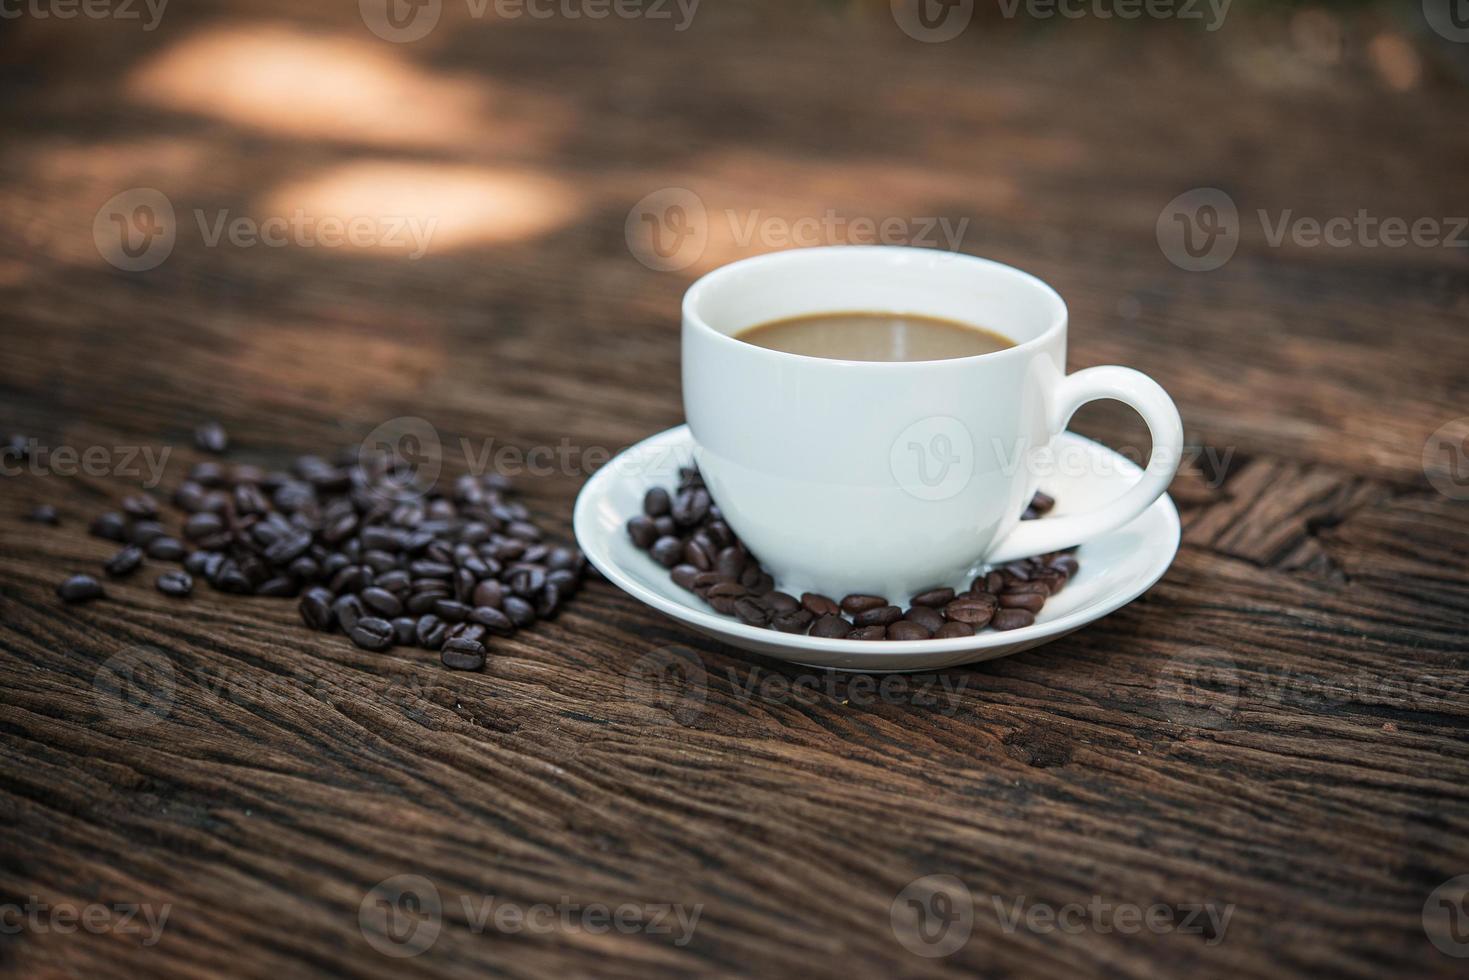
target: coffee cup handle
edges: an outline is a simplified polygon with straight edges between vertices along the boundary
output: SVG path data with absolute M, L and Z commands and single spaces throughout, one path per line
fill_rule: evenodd
M 1169 486 L 1181 460 L 1183 448 L 1183 430 L 1178 410 L 1169 395 L 1152 379 L 1139 371 L 1119 366 L 1102 366 L 1081 370 L 1062 379 L 1049 400 L 1048 426 L 1053 437 L 1063 431 L 1076 410 L 1090 401 L 1112 398 L 1132 407 L 1143 419 L 1151 432 L 1152 450 L 1141 479 L 1120 497 L 1094 511 L 1022 522 L 991 550 L 986 560 L 991 563 L 1002 563 L 1071 547 L 1124 525 L 1145 511 Z

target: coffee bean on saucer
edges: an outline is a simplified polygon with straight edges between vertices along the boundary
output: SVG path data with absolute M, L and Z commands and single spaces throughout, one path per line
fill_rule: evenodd
M 810 611 L 803 608 L 798 608 L 791 611 L 775 614 L 771 621 L 771 625 L 778 631 L 788 633 L 805 634 L 816 618 Z
M 801 595 L 801 605 L 818 617 L 835 616 L 840 615 L 840 608 L 836 601 L 824 595 L 808 592 Z
M 32 522 L 55 526 L 59 524 L 58 512 L 54 506 L 47 504 L 41 504 L 34 507 L 27 515 L 26 519 Z
M 713 558 L 710 553 L 708 547 L 697 539 L 693 539 L 684 544 L 683 558 L 685 563 L 692 565 L 701 570 L 706 571 L 713 568 Z
M 997 594 L 1002 591 L 1006 583 L 1003 573 L 996 570 L 992 570 L 976 578 L 972 584 L 972 590 Z
M 132 544 L 124 547 L 119 551 L 105 564 L 104 569 L 109 576 L 117 578 L 128 575 L 135 571 L 143 562 L 143 550 Z
M 938 639 L 973 636 L 975 632 L 974 626 L 958 621 L 949 621 L 933 632 L 933 638 Z
M 944 607 L 943 614 L 948 620 L 963 622 L 977 629 L 989 623 L 994 615 L 996 607 L 995 603 L 974 598 L 957 598 Z
M 999 609 L 990 624 L 995 630 L 1006 631 L 1031 626 L 1035 621 L 1035 615 L 1028 610 L 1016 608 Z
M 329 590 L 321 587 L 313 587 L 303 594 L 298 606 L 301 617 L 308 627 L 315 630 L 324 631 L 330 630 L 335 621 L 335 613 L 333 607 L 333 597 Z
M 730 546 L 721 550 L 716 557 L 714 569 L 727 578 L 738 580 L 745 570 L 746 564 L 746 556 L 739 546 Z
M 715 596 L 707 599 L 709 604 L 715 611 L 725 615 L 734 615 L 735 609 L 736 599 L 729 596 Z
M 1033 614 L 1040 612 L 1045 603 L 1045 596 L 1033 593 L 1007 593 L 999 597 L 999 604 L 1002 609 L 1021 609 L 1026 610 Z
M 219 422 L 209 421 L 195 428 L 194 436 L 195 444 L 200 450 L 218 455 L 226 452 L 228 445 L 228 434 Z
M 886 605 L 864 610 L 854 615 L 853 620 L 854 625 L 860 628 L 875 625 L 889 626 L 899 620 L 902 616 L 902 610 L 894 605 Z
M 167 561 L 181 561 L 186 554 L 186 549 L 177 539 L 164 535 L 154 538 L 148 542 L 145 549 L 149 557 Z
M 883 597 L 861 594 L 853 594 L 845 597 L 841 600 L 841 609 L 847 613 L 855 615 L 869 610 L 883 607 L 889 604 Z
M 931 638 L 933 632 L 919 623 L 909 620 L 903 620 L 890 624 L 887 628 L 887 639 L 896 641 L 911 640 L 925 640 Z
M 68 603 L 77 603 L 90 601 L 101 597 L 105 594 L 100 583 L 91 576 L 78 574 L 69 577 L 57 587 L 57 594 L 64 601 Z
M 801 603 L 792 596 L 782 592 L 770 591 L 760 596 L 761 600 L 773 613 L 782 614 L 793 612 L 801 608 Z
M 706 590 L 706 598 L 728 598 L 735 599 L 746 595 L 748 591 L 745 587 L 737 583 L 726 580 L 721 580 Z
M 838 639 L 847 638 L 853 631 L 852 625 L 840 616 L 832 614 L 824 614 L 817 619 L 810 629 L 810 635 L 826 638 L 834 638 Z
M 679 492 L 672 502 L 671 515 L 679 527 L 691 527 L 704 520 L 708 513 L 711 502 L 709 493 L 701 487 L 690 487 Z
M 1079 564 L 1073 556 L 1068 554 L 1063 554 L 1051 560 L 1050 567 L 1064 574 L 1069 577 L 1073 577 L 1079 570 Z
M 695 581 L 700 575 L 699 569 L 692 565 L 682 564 L 673 568 L 670 575 L 675 584 L 686 590 L 693 591 L 695 587 Z
M 847 639 L 869 641 L 887 640 L 887 628 L 882 625 L 872 625 L 855 629 L 848 635 Z
M 909 605 L 921 607 L 941 608 L 954 598 L 955 593 L 952 588 L 935 588 L 913 596 Z
M 644 498 L 643 506 L 644 514 L 650 518 L 657 518 L 669 514 L 671 509 L 671 499 L 667 491 L 660 487 L 654 487 L 649 490 Z
M 762 627 L 768 625 L 770 618 L 770 612 L 756 600 L 748 596 L 735 601 L 735 616 L 747 625 Z
M 916 623 L 922 626 L 932 633 L 940 629 L 946 621 L 940 611 L 926 606 L 914 606 L 905 613 L 904 620 Z
M 189 595 L 193 588 L 193 578 L 189 573 L 180 569 L 172 569 L 162 572 L 155 581 L 155 585 L 158 591 L 173 597 L 184 597 Z
M 670 515 L 663 515 L 654 519 L 653 524 L 658 537 L 671 536 L 676 535 L 677 529 L 673 519 Z
M 670 569 L 681 562 L 683 555 L 683 544 L 678 538 L 670 535 L 658 539 L 651 547 L 649 553 L 654 560 L 665 567 Z
M 157 538 L 166 536 L 166 531 L 159 522 L 148 520 L 137 520 L 128 528 L 127 539 L 132 543 L 144 547 Z
M 627 528 L 633 543 L 642 550 L 646 550 L 652 546 L 658 537 L 658 530 L 653 520 L 645 515 L 637 515 L 628 521 Z
M 1040 515 L 1044 515 L 1053 509 L 1055 505 L 1055 500 L 1051 497 L 1043 492 L 1037 491 L 1034 495 L 1030 503 L 1029 507 Z
M 367 616 L 359 619 L 349 632 L 349 636 L 353 643 L 364 649 L 379 652 L 387 650 L 393 645 L 396 635 L 394 627 L 389 621 L 377 617 Z
M 485 649 L 483 644 L 475 640 L 460 637 L 445 641 L 441 649 L 441 662 L 447 667 L 454 670 L 475 671 L 482 669 L 485 662 Z

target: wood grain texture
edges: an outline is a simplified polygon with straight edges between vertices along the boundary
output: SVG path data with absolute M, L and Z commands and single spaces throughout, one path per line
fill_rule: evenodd
M 349 6 L 266 2 L 170 6 L 154 32 L 91 18 L 7 21 L 0 111 L 0 430 L 106 455 L 98 473 L 25 472 L 0 478 L 0 959 L 16 975 L 658 976 L 662 975 L 1380 977 L 1461 975 L 1424 929 L 1429 893 L 1469 869 L 1469 505 L 1429 483 L 1422 462 L 1430 432 L 1469 413 L 1469 270 L 1464 249 L 1272 246 L 1256 213 L 1444 217 L 1469 214 L 1461 57 L 1402 20 L 1364 12 L 1345 23 L 1346 58 L 1333 65 L 1303 55 L 1287 22 L 1244 13 L 1219 33 L 1090 22 L 972 31 L 951 44 L 920 45 L 895 30 L 885 6 L 709 5 L 683 34 L 655 21 L 479 20 L 446 3 L 440 28 L 411 45 L 379 41 Z M 681 291 L 704 268 L 776 245 L 736 234 L 753 218 L 845 217 L 967 220 L 959 247 L 1035 270 L 1066 295 L 1073 318 L 1071 368 L 1123 362 L 1153 374 L 1179 401 L 1193 452 L 1174 486 L 1186 533 L 1175 568 L 1139 601 L 1065 639 L 1008 660 L 888 683 L 759 661 L 685 631 L 596 581 L 555 621 L 498 644 L 484 674 L 452 675 L 419 650 L 372 654 L 300 628 L 292 603 L 201 594 L 182 606 L 138 577 L 85 608 L 61 608 L 54 583 L 109 556 L 85 521 L 148 479 L 144 463 L 167 450 L 162 493 L 199 459 L 187 436 L 203 417 L 227 424 L 238 460 L 266 465 L 358 441 L 387 418 L 421 415 L 440 432 L 451 476 L 488 451 L 537 515 L 564 537 L 576 489 L 610 453 L 681 420 L 676 312 Z M 421 259 L 369 250 L 209 244 L 196 215 L 269 217 L 328 188 L 344 194 L 363 165 L 424 190 L 448 188 L 453 221 Z M 1237 255 L 1209 274 L 1178 270 L 1159 252 L 1154 225 L 1170 198 L 1201 185 L 1228 190 L 1243 216 Z M 104 201 L 133 187 L 159 188 L 176 209 L 177 244 L 157 269 L 125 273 L 100 259 L 92 224 Z M 688 268 L 660 273 L 639 264 L 623 233 L 633 203 L 664 187 L 689 187 L 705 206 L 709 245 Z M 360 924 L 380 882 L 409 874 L 434 883 L 441 930 L 419 956 L 386 956 Z M 902 944 L 904 888 L 932 875 L 952 875 L 971 897 L 973 931 L 948 957 L 922 958 Z M 494 928 L 477 919 L 491 899 L 518 907 L 698 910 L 693 931 Z M 32 897 L 54 906 L 140 904 L 169 914 L 156 944 L 134 930 L 11 926 Z M 1372 38 L 1401 30 L 1422 61 L 1413 92 L 1390 91 L 1365 51 Z M 1141 426 L 1123 410 L 1093 405 L 1073 427 L 1137 452 Z M 1158 904 L 1167 924 L 1129 935 L 1096 908 Z M 1019 908 L 1084 907 L 1075 929 L 1008 925 Z M 251 97 L 261 71 L 299 72 L 288 96 Z M 1225 928 L 1186 929 L 1194 905 L 1231 909 Z M 520 217 L 475 218 L 475 186 Z M 60 529 L 19 520 L 42 500 L 60 508 Z

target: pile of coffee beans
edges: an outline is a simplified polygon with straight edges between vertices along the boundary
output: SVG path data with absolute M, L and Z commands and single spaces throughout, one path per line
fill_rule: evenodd
M 416 491 L 412 467 L 398 459 L 352 453 L 331 461 L 318 456 L 300 456 L 288 471 L 267 472 L 253 466 L 201 461 L 171 499 L 181 518 L 177 535 L 167 529 L 157 501 L 145 493 L 127 497 L 118 511 L 101 514 L 91 524 L 91 534 L 123 545 L 103 568 L 114 579 L 133 575 L 151 561 L 183 563 L 156 576 L 155 587 L 169 597 L 188 597 L 198 579 L 227 594 L 297 598 L 305 625 L 324 632 L 339 629 L 364 650 L 382 651 L 399 644 L 438 651 L 445 666 L 462 671 L 482 668 L 491 637 L 507 637 L 539 620 L 552 618 L 581 585 L 587 564 L 578 550 L 549 543 L 522 504 L 509 499 L 509 482 L 497 474 L 459 477 L 448 491 Z M 66 602 L 90 601 L 106 595 L 99 581 L 79 574 L 61 583 L 56 592 Z M 222 427 L 201 427 L 201 443 L 220 453 L 229 445 Z
M 914 640 L 970 636 L 982 629 L 1011 630 L 1033 625 L 1047 598 L 1060 591 L 1080 567 L 1071 550 L 1013 562 L 977 576 L 963 593 L 947 587 L 930 589 L 907 600 L 907 608 L 884 597 L 852 594 L 839 600 L 809 592 L 798 598 L 774 589 L 774 581 L 726 524 L 696 469 L 683 467 L 674 493 L 657 486 L 646 493 L 642 513 L 628 520 L 627 529 L 634 544 L 667 569 L 675 583 L 703 599 L 718 612 L 735 617 L 747 625 L 828 638 L 866 640 Z M 1022 519 L 1038 519 L 1054 507 L 1054 499 L 1037 492 Z

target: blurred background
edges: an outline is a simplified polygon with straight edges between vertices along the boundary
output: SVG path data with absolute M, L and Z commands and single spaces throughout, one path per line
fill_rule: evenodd
M 1468 236 L 1451 219 L 1467 213 L 1469 26 L 1461 0 L 1402 4 L 1143 0 L 369 0 L 320 3 L 122 0 L 4 0 L 0 159 L 0 325 L 11 338 L 0 361 L 0 408 L 23 431 L 109 407 L 101 439 L 185 434 L 201 414 L 222 419 L 243 445 L 348 443 L 385 417 L 425 413 L 447 433 L 494 433 L 515 444 L 623 445 L 679 421 L 677 298 L 696 275 L 741 256 L 798 245 L 885 241 L 963 250 L 1017 264 L 1053 282 L 1072 305 L 1072 367 L 1116 361 L 1150 372 L 1179 397 L 1194 441 L 1244 446 L 1255 440 L 1383 476 L 1417 468 L 1423 433 L 1459 413 L 1461 357 L 1420 357 L 1426 347 L 1462 356 Z M 1116 443 L 1144 438 L 1126 412 L 1088 407 L 1077 425 Z M 1357 215 L 1434 223 L 1425 242 L 1383 246 Z M 1412 437 L 1373 422 L 1382 398 L 1407 399 Z M 1339 241 L 1322 241 L 1320 222 L 1353 220 Z M 1397 352 L 1414 383 L 1386 382 Z

